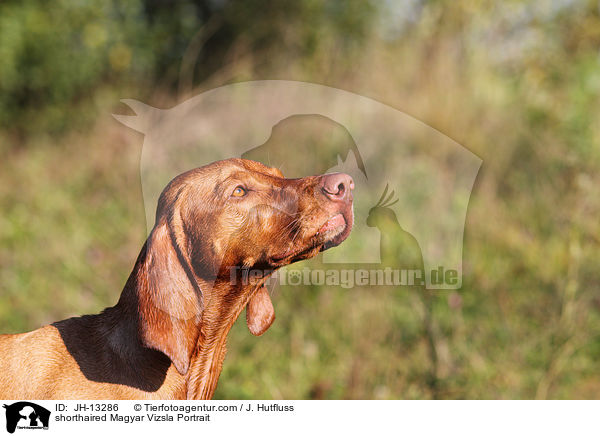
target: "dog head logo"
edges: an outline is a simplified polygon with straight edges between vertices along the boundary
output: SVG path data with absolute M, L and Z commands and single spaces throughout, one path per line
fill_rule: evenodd
M 6 417 L 6 428 L 9 433 L 14 433 L 16 429 L 48 429 L 50 416 L 50 411 L 34 403 L 28 402 L 18 402 L 11 405 L 4 405 Z
M 354 200 L 355 226 L 347 241 L 338 248 L 322 253 L 323 263 L 370 267 L 390 264 L 399 255 L 392 250 L 398 237 L 405 238 L 414 249 L 413 259 L 422 263 L 425 273 L 425 286 L 430 289 L 459 289 L 462 285 L 462 246 L 467 207 L 474 182 L 482 161 L 467 149 L 434 129 L 404 113 L 378 102 L 346 91 L 310 83 L 287 81 L 256 81 L 233 84 L 205 92 L 170 109 L 157 109 L 133 100 L 123 100 L 137 115 L 114 115 L 123 124 L 145 134 L 141 163 L 141 175 L 148 230 L 152 230 L 157 200 L 163 187 L 177 174 L 213 161 L 237 156 L 260 161 L 266 165 L 280 168 L 287 177 L 297 177 L 328 172 L 343 172 L 351 175 L 355 181 Z

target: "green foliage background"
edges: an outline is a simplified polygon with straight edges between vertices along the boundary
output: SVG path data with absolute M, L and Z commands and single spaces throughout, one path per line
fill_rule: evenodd
M 600 398 L 600 273 L 597 265 L 600 249 L 600 171 L 600 13 L 597 1 L 482 2 L 477 0 L 384 2 L 302 0 L 277 2 L 132 0 L 128 1 L 11 0 L 0 3 L 0 332 L 26 331 L 68 316 L 95 312 L 115 303 L 144 240 L 145 226 L 139 179 L 141 136 L 118 125 L 109 114 L 126 111 L 118 99 L 129 97 L 167 108 L 202 90 L 243 79 L 285 79 L 309 81 L 344 89 L 382 101 L 427 123 L 478 154 L 484 161 L 470 202 L 464 240 L 465 284 L 459 292 L 435 292 L 428 303 L 416 292 L 385 289 L 297 288 L 273 296 L 278 320 L 264 337 L 252 338 L 241 321 L 235 324 L 216 398 Z

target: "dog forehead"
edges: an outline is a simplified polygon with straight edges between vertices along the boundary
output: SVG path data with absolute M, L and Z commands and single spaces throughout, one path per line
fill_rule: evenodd
M 282 172 L 277 168 L 269 167 L 259 162 L 245 159 L 240 159 L 243 166 L 248 170 L 259 173 L 265 174 L 272 177 L 284 178 Z
M 237 178 L 241 181 L 252 179 L 258 183 L 272 186 L 287 181 L 278 169 L 268 167 L 258 162 L 244 159 L 234 158 L 214 162 L 205 166 L 193 169 L 181 174 L 173 179 L 165 188 L 160 196 L 158 209 L 161 210 L 165 205 L 172 204 L 181 193 L 183 196 L 203 193 L 207 195 L 223 188 L 222 184 L 231 178 Z
M 283 178 L 284 176 L 279 169 L 269 167 L 259 162 L 245 159 L 235 158 L 225 160 L 217 161 L 205 166 L 197 168 L 188 173 L 195 179 L 207 178 L 217 180 L 225 180 L 233 174 L 243 172 L 252 175 L 258 176 L 263 175 L 271 177 Z

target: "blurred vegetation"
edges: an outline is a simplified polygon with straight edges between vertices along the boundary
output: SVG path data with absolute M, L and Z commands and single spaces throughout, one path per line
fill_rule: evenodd
M 257 0 L 241 1 L 215 1 L 205 0 L 172 2 L 157 0 L 92 0 L 84 2 L 57 0 L 50 7 L 42 0 L 8 0 L 0 4 L 0 125 L 20 138 L 32 133 L 60 133 L 83 125 L 88 128 L 99 113 L 121 93 L 133 89 L 147 99 L 152 94 L 146 90 L 159 86 L 166 92 L 176 90 L 182 72 L 194 82 L 202 81 L 227 64 L 235 61 L 236 53 L 279 52 L 309 59 L 329 37 L 343 35 L 340 46 L 352 45 L 362 40 L 367 31 L 370 16 L 374 15 L 374 9 L 369 3 L 356 0 L 344 3 L 283 1 L 266 3 Z M 181 65 L 185 54 L 195 60 L 193 65 Z M 269 55 L 262 57 L 269 64 L 279 63 Z
M 600 123 L 600 13 L 597 1 L 482 2 L 477 0 L 388 2 L 260 1 L 72 1 L 10 0 L 0 3 L 0 301 L 0 332 L 25 331 L 67 316 L 95 312 L 115 303 L 144 240 L 145 226 L 138 176 L 142 137 L 111 120 L 120 98 L 131 97 L 165 108 L 195 92 L 234 81 L 268 78 L 310 81 L 344 89 L 382 101 L 429 124 L 479 155 L 484 161 L 471 199 L 465 232 L 463 289 L 456 292 L 436 292 L 426 306 L 417 292 L 388 289 L 292 288 L 273 297 L 278 320 L 263 338 L 250 337 L 243 322 L 237 322 L 230 336 L 229 351 L 216 395 L 220 398 L 600 398 L 600 271 L 596 264 L 600 256 Z

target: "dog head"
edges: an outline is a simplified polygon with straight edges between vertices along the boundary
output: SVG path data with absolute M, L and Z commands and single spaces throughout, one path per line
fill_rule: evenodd
M 168 355 L 181 373 L 185 373 L 197 337 L 190 333 L 202 322 L 209 322 L 211 318 L 226 319 L 231 325 L 239 313 L 236 309 L 240 303 L 247 307 L 248 326 L 253 334 L 262 334 L 274 320 L 272 304 L 262 284 L 269 274 L 281 267 L 313 256 L 344 241 L 350 233 L 353 224 L 352 195 L 354 184 L 351 177 L 341 173 L 286 179 L 279 170 L 249 160 L 228 159 L 186 172 L 171 181 L 160 196 L 154 228 L 148 240 L 143 272 L 148 291 L 141 298 L 142 337 L 146 345 L 158 349 Z M 233 286 L 232 271 L 236 273 L 244 269 L 263 271 L 250 286 Z

